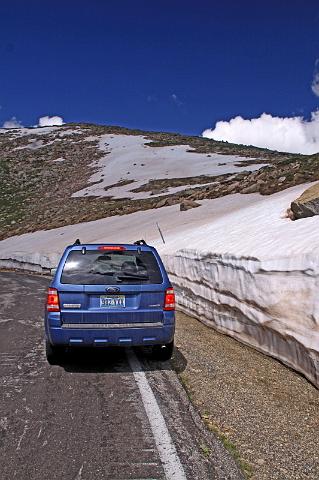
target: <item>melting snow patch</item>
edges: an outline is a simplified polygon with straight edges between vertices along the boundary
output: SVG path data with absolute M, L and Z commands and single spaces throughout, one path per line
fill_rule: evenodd
M 162 147 L 151 147 L 147 145 L 150 141 L 141 136 L 115 135 L 107 134 L 100 137 L 99 148 L 107 153 L 98 163 L 99 170 L 89 180 L 90 186 L 74 194 L 73 197 L 88 195 L 99 196 L 112 196 L 116 198 L 145 198 L 149 197 L 149 191 L 136 193 L 131 191 L 145 184 L 151 179 L 164 179 L 194 177 L 199 175 L 208 175 L 213 176 L 239 172 L 245 170 L 253 170 L 261 168 L 261 164 L 243 167 L 233 165 L 246 159 L 237 156 L 214 154 L 202 154 L 191 151 L 188 145 L 182 145 Z M 133 183 L 107 188 L 111 185 L 115 185 L 124 179 Z M 171 193 L 170 186 L 167 191 Z
M 30 135 L 39 135 L 37 134 L 43 135 L 58 131 L 61 127 L 55 126 L 51 126 L 53 127 L 43 127 L 21 128 L 12 130 L 0 129 L 1 133 L 9 133 L 11 138 L 13 139 L 15 137 L 20 137 Z
M 66 160 L 62 157 L 60 158 L 56 158 L 58 159 L 53 160 L 53 162 L 62 162 Z
M 59 137 L 69 136 L 75 134 L 81 135 L 87 133 L 85 130 L 79 128 L 75 129 L 72 129 L 68 128 L 70 129 L 61 130 L 59 133 Z

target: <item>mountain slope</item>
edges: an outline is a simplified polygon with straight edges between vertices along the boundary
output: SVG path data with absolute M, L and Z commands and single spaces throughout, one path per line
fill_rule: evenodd
M 257 191 L 266 194 L 319 178 L 319 155 L 305 156 L 273 152 L 263 149 L 229 144 L 201 138 L 168 133 L 146 132 L 117 127 L 82 124 L 68 124 L 61 127 L 50 127 L 31 129 L 0 130 L 0 238 L 6 238 L 12 235 L 87 221 L 114 215 L 121 215 L 141 210 L 179 203 L 185 199 L 197 200 L 215 198 L 234 192 L 248 193 Z M 140 149 L 132 152 L 131 159 L 137 169 L 129 171 L 118 153 L 121 149 L 131 150 L 132 143 Z M 142 149 L 144 153 L 144 161 L 140 160 Z M 117 147 L 110 145 L 112 141 L 117 143 Z M 103 177 L 108 176 L 107 181 Z

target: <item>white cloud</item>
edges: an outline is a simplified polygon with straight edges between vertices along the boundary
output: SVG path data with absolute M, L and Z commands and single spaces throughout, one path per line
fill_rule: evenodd
M 180 107 L 184 104 L 183 103 L 175 93 L 173 93 L 172 95 L 171 93 L 171 98 L 174 103 L 179 107 Z
M 59 126 L 63 125 L 63 118 L 58 116 L 51 116 L 53 117 L 48 116 L 44 116 L 39 118 L 38 124 L 40 127 L 53 126 Z
M 311 87 L 314 94 L 319 97 L 319 72 L 318 72 L 314 74 L 313 82 Z
M 4 122 L 3 124 L 3 128 L 9 129 L 18 128 L 22 128 L 23 126 L 20 121 L 17 120 L 16 117 L 12 117 L 11 119 Z
M 229 121 L 221 121 L 217 122 L 214 129 L 208 129 L 203 132 L 202 136 L 216 140 L 220 140 L 237 144 L 252 145 L 285 152 L 311 154 L 319 152 L 319 111 L 312 113 L 311 121 L 305 121 L 302 116 L 294 117 L 274 117 L 269 114 L 263 113 L 259 118 L 245 119 L 240 116 L 235 117 Z
M 315 68 L 311 88 L 314 94 L 319 97 L 319 59 L 317 59 L 315 63 Z

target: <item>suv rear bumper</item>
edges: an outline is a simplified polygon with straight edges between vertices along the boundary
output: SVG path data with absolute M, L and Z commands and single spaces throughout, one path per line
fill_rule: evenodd
M 46 332 L 49 342 L 53 345 L 59 345 L 72 346 L 76 345 L 91 346 L 126 346 L 124 345 L 137 346 L 163 344 L 169 343 L 173 340 L 175 331 L 175 324 L 170 325 L 164 325 L 152 327 L 151 326 L 138 328 L 83 328 L 79 328 L 78 324 L 76 328 L 58 327 L 49 327 Z

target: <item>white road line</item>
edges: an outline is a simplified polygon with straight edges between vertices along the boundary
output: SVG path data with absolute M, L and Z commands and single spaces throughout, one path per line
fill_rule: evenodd
M 147 416 L 149 420 L 154 438 L 163 467 L 165 475 L 167 480 L 187 480 L 184 470 L 179 458 L 166 424 L 155 397 L 140 363 L 136 356 L 132 350 L 128 350 L 127 355 L 128 361 L 139 389 Z
M 22 440 L 24 437 L 28 429 L 28 421 L 26 421 L 24 427 L 23 432 L 19 439 L 18 444 L 16 448 L 16 450 L 20 450 Z
M 81 480 L 82 478 L 82 472 L 84 465 L 85 464 L 82 464 L 76 477 L 75 480 Z

